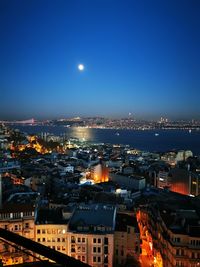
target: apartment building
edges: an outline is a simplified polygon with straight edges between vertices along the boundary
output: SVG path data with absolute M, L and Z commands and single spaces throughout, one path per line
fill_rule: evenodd
M 32 205 L 26 204 L 9 204 L 5 205 L 0 210 L 0 227 L 30 239 L 35 241 L 35 228 L 34 221 L 35 209 Z M 0 243 L 1 259 L 4 265 L 8 265 L 33 261 L 33 257 L 26 253 L 25 249 L 17 248 L 8 243 L 4 242 L 1 239 Z
M 146 205 L 140 207 L 137 215 L 138 221 L 141 231 L 141 236 L 145 234 L 151 248 L 157 266 L 172 267 L 176 266 L 187 267 L 195 267 L 200 266 L 200 231 L 199 200 L 193 200 L 194 204 L 188 197 L 177 197 L 174 194 L 173 201 L 168 197 L 167 202 L 165 198 L 162 201 L 152 202 Z
M 114 266 L 123 266 L 123 264 L 125 264 L 127 260 L 139 260 L 140 252 L 140 234 L 136 218 L 132 215 L 124 213 L 117 213 L 116 219 L 116 223 L 114 237 Z
M 92 204 L 90 205 L 82 205 L 78 207 L 72 216 L 69 222 L 68 236 L 69 246 L 69 255 L 88 264 L 93 267 L 113 267 L 114 251 L 114 236 L 116 213 L 116 207 L 111 205 Z

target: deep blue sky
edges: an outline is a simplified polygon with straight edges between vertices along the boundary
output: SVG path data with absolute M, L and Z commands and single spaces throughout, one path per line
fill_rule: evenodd
M 0 0 L 0 119 L 45 118 L 50 118 L 76 116 L 127 116 L 129 111 L 138 118 L 157 118 L 161 116 L 167 116 L 171 118 L 199 118 L 200 112 L 200 14 L 200 0 L 148 0 L 144 1 L 131 0 Z M 79 72 L 76 66 L 82 62 L 85 66 L 85 72 Z

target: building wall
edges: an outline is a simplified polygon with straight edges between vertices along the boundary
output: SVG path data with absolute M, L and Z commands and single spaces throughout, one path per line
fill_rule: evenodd
M 95 182 L 93 183 L 98 183 L 105 182 L 109 181 L 109 172 L 107 167 L 103 164 L 97 164 L 99 165 L 92 166 L 91 169 L 91 179 Z
M 113 265 L 114 240 L 114 235 L 112 234 L 89 234 L 75 233 L 69 232 L 68 235 L 68 241 L 69 253 L 68 255 L 73 257 L 86 263 L 93 267 L 112 267 Z
M 161 256 L 161 260 L 163 264 L 162 266 L 167 267 L 181 266 L 182 267 L 196 267 L 200 266 L 200 236 L 192 237 L 187 234 L 188 233 L 182 234 L 176 234 L 171 231 L 163 221 L 161 217 L 153 217 L 151 212 L 150 214 L 147 210 L 140 210 L 137 216 L 140 227 L 142 226 L 143 229 L 147 229 L 151 235 L 153 242 L 153 252 L 154 256 L 159 255 Z
M 67 225 L 59 225 L 41 224 L 35 226 L 35 241 L 77 259 L 88 264 L 93 267 L 113 267 L 114 239 L 114 234 L 101 234 L 75 233 L 67 231 Z M 40 258 L 44 259 L 43 257 Z
M 159 188 L 163 188 L 169 186 L 170 186 L 171 182 L 170 184 L 171 181 L 168 176 L 169 172 L 163 171 L 159 171 L 157 179 L 157 187 Z
M 41 244 L 49 247 L 65 254 L 68 254 L 68 248 L 67 225 L 57 224 L 41 224 L 39 225 L 35 225 L 35 241 Z
M 114 266 L 122 265 L 126 262 L 127 258 L 129 258 L 133 257 L 138 260 L 139 259 L 140 251 L 140 238 L 139 233 L 135 233 L 135 231 L 134 227 L 130 226 L 127 227 L 127 232 L 119 231 L 115 231 L 114 236 Z
M 200 194 L 200 178 L 197 174 L 193 174 L 193 173 L 189 171 L 184 169 L 175 168 L 168 172 L 164 171 L 160 171 L 157 176 L 157 187 L 160 188 L 169 187 L 171 191 L 186 195 L 190 195 L 197 196 Z
M 0 227 L 8 230 L 15 233 L 30 239 L 35 240 L 35 235 L 34 216 L 34 212 L 30 211 L 29 212 L 1 213 L 0 214 Z M 22 251 L 18 250 L 11 246 L 9 246 L 4 242 L 0 242 L 0 249 L 1 253 L 0 255 L 2 259 L 4 265 L 8 265 L 22 263 L 29 262 L 33 261 L 33 258 Z
M 114 173 L 110 173 L 110 180 L 111 180 L 117 183 L 121 186 L 123 186 L 127 188 L 127 189 L 131 189 L 140 190 L 144 188 L 145 188 L 145 178 L 136 178 L 128 176 L 118 174 Z

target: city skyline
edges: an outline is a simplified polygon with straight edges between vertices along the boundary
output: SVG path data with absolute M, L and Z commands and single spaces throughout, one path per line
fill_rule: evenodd
M 200 55 L 199 48 L 200 44 L 199 33 L 200 22 L 199 18 L 200 4 L 198 0 L 188 1 L 140 1 L 89 1 L 23 1 L 4 1 L 0 2 L 0 21 L 3 26 L 0 30 L 2 41 L 0 45 L 0 89 L 1 95 L 0 120 L 19 120 L 33 117 L 37 119 L 53 119 L 57 118 L 83 116 L 125 117 L 131 112 L 135 118 L 157 119 L 162 116 L 174 119 L 199 119 L 200 108 L 198 104 L 200 81 L 199 75 L 200 67 Z

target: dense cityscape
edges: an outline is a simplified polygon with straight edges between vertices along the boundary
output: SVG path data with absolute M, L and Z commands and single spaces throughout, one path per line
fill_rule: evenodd
M 27 238 L 54 251 L 70 256 L 91 266 L 192 266 L 199 266 L 200 226 L 200 200 L 198 196 L 200 192 L 200 157 L 194 156 L 192 151 L 167 151 L 163 153 L 144 152 L 129 146 L 92 143 L 75 138 L 67 139 L 63 136 L 56 136 L 52 134 L 28 135 L 2 124 L 0 130 L 0 149 L 1 199 L 0 224 L 2 228 Z M 46 255 L 40 247 L 41 255 L 34 250 L 22 249 L 16 240 L 15 246 L 8 240 L 1 239 L 1 260 L 4 265 L 37 262 L 51 259 L 54 252 L 49 251 Z

